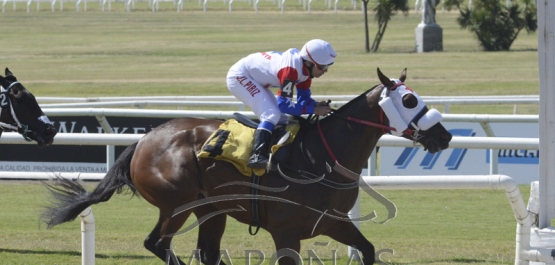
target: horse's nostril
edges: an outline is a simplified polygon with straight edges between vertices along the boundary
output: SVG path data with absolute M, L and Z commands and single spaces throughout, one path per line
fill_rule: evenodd
M 46 135 L 50 135 L 55 134 L 55 130 L 53 128 L 49 128 L 45 130 L 44 134 Z
M 52 135 L 57 133 L 57 130 L 52 126 L 48 126 L 44 132 L 45 135 Z

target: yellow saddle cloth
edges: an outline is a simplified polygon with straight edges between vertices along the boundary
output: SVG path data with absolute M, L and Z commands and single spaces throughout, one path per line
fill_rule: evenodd
M 243 174 L 250 177 L 253 173 L 259 176 L 263 175 L 267 169 L 253 169 L 248 167 L 247 163 L 251 155 L 253 146 L 253 138 L 255 129 L 243 125 L 233 118 L 220 125 L 219 129 L 212 134 L 205 143 L 198 154 L 198 157 L 205 158 L 211 158 L 226 161 L 231 163 Z M 288 124 L 285 129 L 291 136 L 284 143 L 271 146 L 271 152 L 275 153 L 280 147 L 291 143 L 298 132 L 300 127 L 300 124 Z

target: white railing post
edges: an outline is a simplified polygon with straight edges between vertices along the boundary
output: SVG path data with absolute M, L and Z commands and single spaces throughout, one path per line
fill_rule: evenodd
M 81 212 L 79 216 L 81 220 L 82 245 L 82 265 L 95 265 L 95 221 L 94 216 L 90 207 Z

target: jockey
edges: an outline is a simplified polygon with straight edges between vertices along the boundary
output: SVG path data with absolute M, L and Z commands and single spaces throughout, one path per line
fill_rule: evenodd
M 250 168 L 265 168 L 268 162 L 268 152 L 272 133 L 275 125 L 288 123 L 286 114 L 297 116 L 304 114 L 313 114 L 324 116 L 330 113 L 331 109 L 325 101 L 317 102 L 311 98 L 311 84 L 312 78 L 318 78 L 328 71 L 328 69 L 335 61 L 336 53 L 328 42 L 318 39 L 314 39 L 307 42 L 300 51 L 295 48 L 288 49 L 284 52 L 277 52 L 273 51 L 253 53 L 241 59 L 231 67 L 227 75 L 227 85 L 230 92 L 252 110 L 259 119 L 260 123 L 255 133 L 253 152 L 248 163 Z M 270 89 L 272 87 L 278 87 L 277 99 Z M 297 93 L 296 103 L 293 99 L 295 85 Z

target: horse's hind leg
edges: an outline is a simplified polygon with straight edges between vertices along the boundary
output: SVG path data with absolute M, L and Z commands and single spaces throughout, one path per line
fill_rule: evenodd
M 163 222 L 164 218 L 161 214 L 157 223 L 150 234 L 147 237 L 144 242 L 144 247 L 148 250 L 152 252 L 154 254 L 156 254 L 156 244 L 160 239 L 161 238 L 160 233 L 160 228 Z
M 219 210 L 210 204 L 195 208 L 194 213 L 199 221 L 203 221 L 199 227 L 197 248 L 200 249 L 201 260 L 204 264 L 211 265 L 226 265 L 221 259 L 220 250 L 221 237 L 223 236 L 226 224 L 226 214 L 219 214 L 212 216 L 210 216 Z M 204 221 L 203 218 L 209 218 Z
M 172 216 L 173 212 L 164 212 L 161 210 L 158 222 L 153 230 L 145 240 L 144 243 L 145 248 L 150 251 L 167 264 L 178 265 L 184 265 L 186 264 L 177 257 L 171 248 L 171 240 L 173 239 L 173 235 L 175 233 L 181 228 L 191 213 L 191 211 L 187 211 L 173 217 Z M 172 235 L 172 236 L 162 236 L 164 235 Z

